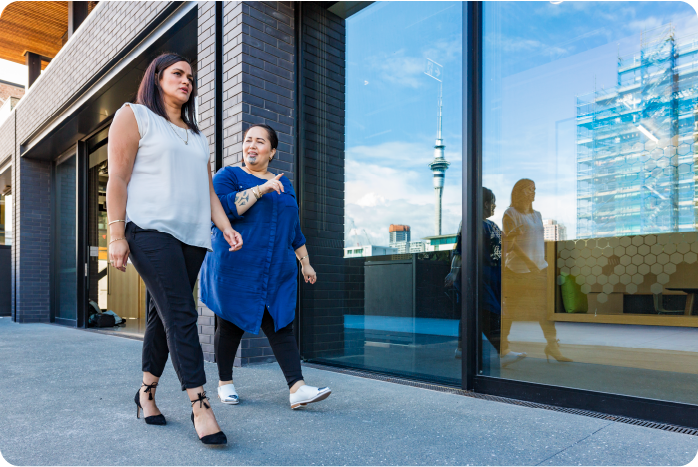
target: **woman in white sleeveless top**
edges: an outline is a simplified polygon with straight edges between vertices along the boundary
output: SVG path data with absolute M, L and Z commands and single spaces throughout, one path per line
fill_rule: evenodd
M 505 212 L 503 217 L 505 257 L 502 273 L 502 291 L 503 299 L 500 345 L 500 355 L 504 356 L 508 354 L 517 359 L 525 357 L 526 353 L 511 352 L 508 347 L 508 337 L 513 321 L 538 321 L 545 337 L 547 344 L 544 350 L 546 357 L 551 357 L 561 362 L 570 362 L 571 360 L 563 356 L 560 350 L 554 322 L 547 319 L 547 310 L 543 301 L 547 295 L 547 263 L 545 258 L 544 228 L 541 214 L 532 207 L 535 197 L 535 183 L 529 179 L 521 179 L 513 187 L 511 197 L 511 205 Z
M 129 258 L 147 286 L 149 297 L 142 360 L 143 384 L 134 399 L 138 415 L 143 411 L 146 423 L 165 426 L 165 419 L 156 406 L 153 396 L 169 354 L 183 390 L 187 390 L 192 406 L 191 420 L 203 444 L 224 444 L 228 441 L 216 422 L 203 388 L 205 377 L 203 355 L 198 336 L 198 315 L 192 292 L 206 252 L 211 250 L 210 227 L 211 220 L 221 230 L 232 251 L 242 247 L 242 238 L 232 227 L 213 189 L 209 163 L 209 146 L 206 138 L 198 129 L 195 119 L 196 86 L 189 60 L 174 54 L 165 54 L 153 59 L 140 84 L 136 104 L 125 104 L 116 114 L 109 132 L 107 203 L 110 233 L 109 258 L 115 268 L 124 271 Z

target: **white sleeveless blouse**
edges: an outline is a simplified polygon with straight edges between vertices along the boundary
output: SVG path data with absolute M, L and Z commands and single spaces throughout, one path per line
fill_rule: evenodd
M 544 228 L 540 212 L 534 210 L 529 213 L 521 213 L 515 207 L 510 207 L 505 211 L 504 216 L 509 216 L 513 223 L 515 229 L 519 231 L 515 241 L 522 250 L 537 267 L 542 270 L 548 266 L 545 257 Z M 528 273 L 530 270 L 524 261 L 516 255 L 512 250 L 506 253 L 505 264 L 506 267 L 517 273 Z
M 116 114 L 127 105 L 131 107 L 136 119 L 140 135 L 139 145 L 127 191 L 126 219 L 144 229 L 151 229 L 170 234 L 185 244 L 201 247 L 211 251 L 211 214 L 209 184 L 209 148 L 205 136 L 173 125 L 143 105 L 127 103 Z

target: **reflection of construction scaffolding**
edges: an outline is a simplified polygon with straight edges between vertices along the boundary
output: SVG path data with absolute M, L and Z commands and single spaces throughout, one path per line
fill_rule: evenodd
M 577 176 L 578 212 L 577 237 L 584 238 L 692 230 L 696 228 L 696 203 L 698 195 L 694 178 L 698 164 L 694 164 L 694 154 L 698 155 L 698 128 L 698 36 L 676 41 L 672 25 L 643 33 L 640 53 L 627 57 L 618 57 L 618 85 L 612 89 L 600 90 L 577 98 Z

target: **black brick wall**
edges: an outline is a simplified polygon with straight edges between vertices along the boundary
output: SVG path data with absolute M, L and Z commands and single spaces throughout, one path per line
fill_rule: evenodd
M 344 234 L 344 198 L 345 52 L 345 21 L 315 3 L 304 3 L 302 8 L 301 33 L 302 60 L 300 64 L 302 85 L 301 109 L 302 127 L 301 141 L 302 185 L 302 224 L 313 266 L 322 279 L 312 286 L 302 283 L 301 322 L 301 350 L 303 358 L 331 357 L 345 354 L 344 314 L 363 314 L 363 259 L 343 260 Z
M 15 301 L 14 317 L 17 322 L 27 323 L 32 322 L 48 322 L 50 318 L 51 300 L 51 235 L 52 231 L 51 194 L 51 163 L 15 157 L 13 167 L 14 174 L 13 185 L 13 197 L 16 219 L 12 245 L 14 260 L 13 280 L 15 288 Z M 15 154 L 19 154 L 18 146 Z
M 278 133 L 280 142 L 276 157 L 270 167 L 276 173 L 284 172 L 293 182 L 294 178 L 295 129 L 294 125 L 295 101 L 294 55 L 295 46 L 294 11 L 292 2 L 236 2 L 233 8 L 226 7 L 224 58 L 224 99 L 225 119 L 224 166 L 242 164 L 242 134 L 252 123 L 265 123 L 273 127 Z
M 242 165 L 242 134 L 252 123 L 267 123 L 278 131 L 280 142 L 276 157 L 270 166 L 274 173 L 284 172 L 293 182 L 295 178 L 294 156 L 295 152 L 295 103 L 294 52 L 295 48 L 294 11 L 292 2 L 225 2 L 223 6 L 223 49 L 222 53 L 223 97 L 223 166 Z M 199 102 L 200 126 L 209 139 L 212 163 L 215 160 L 215 82 L 216 50 L 215 6 L 213 2 L 199 2 L 199 9 Z M 251 363 L 275 361 L 266 337 L 261 333 L 257 336 L 245 334 L 235 360 L 236 367 Z M 214 362 L 213 337 L 215 330 L 215 315 L 199 301 L 199 335 L 206 360 Z
M 198 32 L 197 63 L 199 127 L 208 140 L 211 165 L 211 170 L 215 171 L 215 82 L 216 34 L 215 1 L 198 2 Z M 214 325 L 215 314 L 197 299 L 199 337 L 205 360 L 215 362 L 213 343 Z

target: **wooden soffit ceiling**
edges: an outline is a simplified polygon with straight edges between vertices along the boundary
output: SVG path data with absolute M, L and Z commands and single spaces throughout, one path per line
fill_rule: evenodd
M 68 2 L 52 1 L 16 1 L 5 7 L 0 16 L 0 58 L 22 64 L 26 63 L 25 53 L 29 51 L 48 58 L 53 58 L 62 47 L 68 26 Z M 43 69 L 48 63 L 42 63 Z

